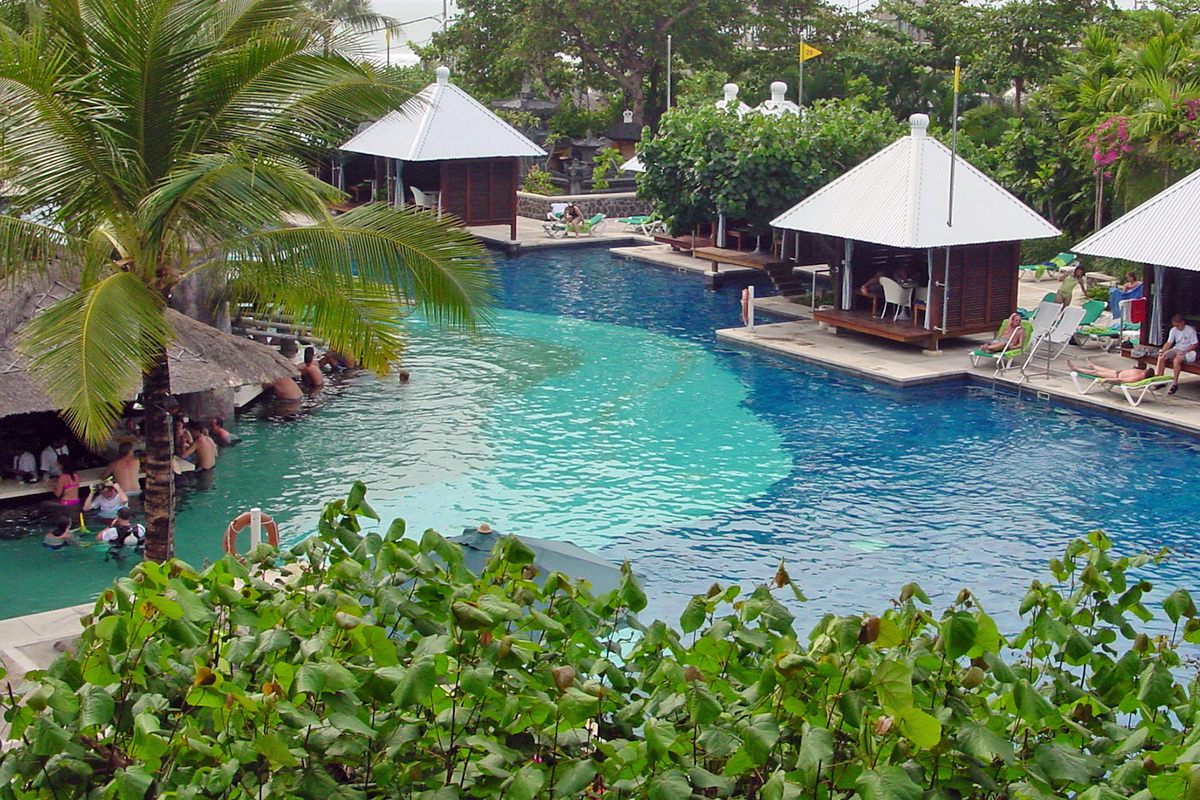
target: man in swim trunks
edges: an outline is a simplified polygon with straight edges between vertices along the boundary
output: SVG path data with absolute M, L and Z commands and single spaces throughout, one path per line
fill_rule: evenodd
M 180 456 L 195 463 L 198 470 L 210 470 L 215 466 L 217 455 L 217 445 L 209 435 L 207 425 L 193 421 L 189 426 L 192 437 L 192 443 Z
M 140 460 L 133 454 L 133 442 L 122 442 L 119 447 L 118 458 L 109 463 L 107 469 L 117 483 L 124 487 L 131 487 L 125 491 L 130 497 L 141 493 L 139 480 L 140 466 Z
M 1150 367 L 1140 368 L 1135 367 L 1119 370 L 1094 364 L 1089 356 L 1086 366 L 1078 366 L 1068 359 L 1067 364 L 1069 369 L 1080 374 L 1096 377 L 1115 383 L 1134 383 L 1152 377 L 1156 374 L 1155 369 Z

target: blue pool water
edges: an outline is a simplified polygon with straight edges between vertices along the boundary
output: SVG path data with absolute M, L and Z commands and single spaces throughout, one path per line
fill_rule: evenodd
M 717 346 L 712 331 L 737 324 L 740 284 L 707 292 L 700 279 L 615 259 L 602 250 L 524 256 L 501 264 L 501 309 L 494 328 L 473 338 L 414 327 L 405 361 L 411 383 L 359 374 L 332 385 L 307 416 L 289 423 L 245 415 L 237 428 L 244 442 L 224 453 L 210 485 L 185 492 L 178 514 L 178 554 L 194 563 L 217 556 L 224 524 L 239 511 L 259 504 L 277 519 L 288 542 L 312 532 L 322 501 L 344 495 L 352 480 L 362 478 L 385 521 L 401 515 L 416 532 L 430 526 L 448 535 L 485 520 L 501 531 L 572 540 L 608 558 L 633 562 L 651 597 L 650 615 L 675 618 L 689 597 L 715 582 L 751 584 L 770 580 L 781 557 L 810 600 L 801 614 L 882 610 L 901 584 L 915 580 L 943 603 L 965 585 L 981 593 L 987 608 L 1010 620 L 1029 582 L 1068 541 L 1098 527 L 1110 532 L 1120 552 L 1171 545 L 1180 555 L 1156 574 L 1164 584 L 1193 586 L 1200 567 L 1191 550 L 1192 477 L 1200 471 L 1200 441 L 965 383 L 900 390 L 754 352 Z M 0 609 L 6 617 L 78 602 L 94 595 L 119 570 L 93 550 L 45 553 L 36 536 L 0 543 Z

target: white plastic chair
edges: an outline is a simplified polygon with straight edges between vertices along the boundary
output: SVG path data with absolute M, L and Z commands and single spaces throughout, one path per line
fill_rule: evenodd
M 436 209 L 439 217 L 441 213 L 440 202 L 440 192 L 436 191 L 423 191 L 414 186 L 409 188 L 413 195 L 415 204 L 419 207 L 431 209 Z
M 878 280 L 884 291 L 884 303 L 880 318 L 885 318 L 888 305 L 895 305 L 896 307 L 893 317 L 893 321 L 897 321 L 900 311 L 911 307 L 913 289 L 901 287 L 899 283 L 888 277 L 883 276 Z

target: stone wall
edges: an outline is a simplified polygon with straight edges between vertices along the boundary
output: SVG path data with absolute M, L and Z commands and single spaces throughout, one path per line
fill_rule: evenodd
M 637 198 L 634 192 L 546 196 L 524 192 L 518 192 L 518 216 L 536 219 L 544 219 L 549 211 L 551 203 L 562 202 L 575 202 L 586 217 L 601 212 L 608 218 L 616 218 L 650 214 L 651 206 L 649 201 Z

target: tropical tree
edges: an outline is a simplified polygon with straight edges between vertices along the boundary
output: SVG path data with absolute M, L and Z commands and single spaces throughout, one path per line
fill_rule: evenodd
M 397 107 L 406 94 L 325 44 L 303 21 L 299 0 L 67 0 L 51 3 L 24 29 L 0 28 L 0 93 L 7 111 L 0 165 L 14 167 L 21 192 L 0 218 L 0 275 L 11 281 L 54 264 L 77 275 L 81 291 L 37 316 L 23 332 L 33 371 L 81 439 L 96 443 L 106 436 L 140 381 L 145 411 L 147 556 L 163 561 L 173 554 L 172 433 L 169 412 L 171 372 L 166 353 L 171 335 L 163 315 L 175 287 L 189 275 L 206 272 L 228 281 L 249 298 L 291 309 L 338 350 L 353 353 L 367 366 L 383 372 L 401 347 L 400 302 L 422 309 L 433 322 L 470 327 L 482 321 L 493 284 L 489 262 L 480 246 L 451 221 L 380 205 L 365 206 L 335 218 L 327 208 L 341 193 L 315 178 L 294 154 L 307 151 L 317 133 Z
M 402 31 L 402 25 L 397 19 L 377 13 L 373 10 L 370 0 L 305 0 L 304 5 L 311 14 L 311 21 L 327 48 L 339 32 L 365 33 L 383 30 L 395 35 Z

